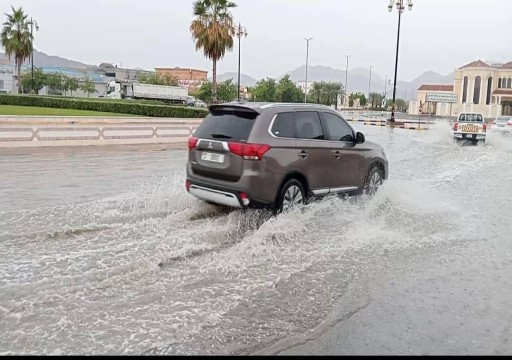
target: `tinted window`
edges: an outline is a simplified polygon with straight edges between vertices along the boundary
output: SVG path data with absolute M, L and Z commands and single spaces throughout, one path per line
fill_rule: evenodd
M 483 122 L 483 118 L 481 114 L 461 114 L 459 118 L 459 121 L 462 122 Z
M 290 138 L 294 138 L 294 113 L 282 113 L 277 115 L 274 121 L 271 131 L 273 135 L 277 137 Z
M 211 139 L 229 141 L 246 142 L 248 139 L 256 118 L 257 117 L 257 113 L 250 111 L 228 110 L 224 109 L 221 111 L 215 111 L 210 113 L 203 121 L 194 134 L 195 137 L 203 139 Z
M 295 112 L 295 122 L 296 128 L 295 132 L 297 138 L 304 139 L 317 139 L 321 140 L 324 139 L 323 131 L 319 115 L 317 112 Z
M 329 113 L 323 113 L 324 122 L 328 135 L 328 139 L 334 141 L 354 141 L 353 131 L 347 123 L 341 118 L 333 114 Z

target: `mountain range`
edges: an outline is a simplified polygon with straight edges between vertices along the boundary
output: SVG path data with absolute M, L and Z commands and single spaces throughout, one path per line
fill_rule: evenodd
M 446 75 L 442 75 L 432 71 L 427 71 L 410 82 L 398 81 L 397 86 L 397 97 L 400 98 L 412 99 L 416 98 L 417 90 L 422 84 L 453 84 L 453 73 Z M 57 67 L 94 70 L 98 65 L 91 65 L 53 55 L 49 55 L 34 49 L 34 63 L 39 67 Z M 344 69 L 338 69 L 327 66 L 317 65 L 308 67 L 308 81 L 328 81 L 345 83 L 345 78 L 346 74 Z M 348 92 L 362 92 L 366 94 L 369 88 L 369 69 L 361 68 L 356 68 L 348 70 Z M 384 92 L 386 80 L 378 74 L 373 72 L 371 82 L 371 92 Z M 292 81 L 296 82 L 305 80 L 305 64 L 276 78 L 278 80 L 288 73 Z M 258 80 L 246 74 L 241 74 L 241 84 L 244 86 L 255 86 Z M 218 81 L 224 81 L 232 78 L 236 84 L 238 76 L 236 72 L 228 72 L 218 75 Z M 389 76 L 387 86 L 388 96 L 392 95 L 392 76 Z M 6 56 L 0 53 L 0 59 Z

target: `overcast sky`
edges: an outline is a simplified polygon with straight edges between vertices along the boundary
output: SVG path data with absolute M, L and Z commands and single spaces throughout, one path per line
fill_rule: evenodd
M 248 29 L 249 37 L 242 40 L 242 72 L 258 79 L 266 76 L 275 77 L 305 64 L 306 52 L 305 37 L 313 37 L 310 46 L 310 65 L 323 65 L 345 69 L 346 54 L 352 55 L 349 68 L 374 66 L 373 71 L 381 75 L 393 75 L 398 14 L 387 12 L 388 0 L 233 0 L 239 5 L 233 12 L 234 18 Z M 124 67 L 141 67 L 147 69 L 176 66 L 202 68 L 211 71 L 211 64 L 195 48 L 189 32 L 189 26 L 192 19 L 192 0 L 1 0 L 0 12 L 10 12 L 10 5 L 21 6 L 38 21 L 41 30 L 36 34 L 35 48 L 48 54 L 97 65 L 102 62 L 111 62 Z M 411 80 L 425 71 L 433 70 L 444 75 L 465 64 L 478 58 L 496 61 L 512 61 L 511 41 L 512 29 L 512 0 L 415 0 L 413 12 L 406 11 L 402 19 L 402 29 L 399 80 Z M 219 73 L 237 71 L 238 51 L 237 47 L 218 64 Z

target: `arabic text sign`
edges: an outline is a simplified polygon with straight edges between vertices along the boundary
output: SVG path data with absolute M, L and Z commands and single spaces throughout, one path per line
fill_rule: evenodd
M 426 97 L 426 101 L 428 102 L 447 103 L 456 103 L 457 101 L 457 94 L 451 93 L 427 93 Z

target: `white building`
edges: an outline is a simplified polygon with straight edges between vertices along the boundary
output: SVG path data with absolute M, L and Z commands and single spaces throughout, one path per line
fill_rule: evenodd
M 490 65 L 481 60 L 477 60 L 456 70 L 454 77 L 454 85 L 422 85 L 418 91 L 417 100 L 410 102 L 409 114 L 430 114 L 440 116 L 456 116 L 463 112 L 480 112 L 487 118 L 493 118 L 500 115 L 512 115 L 512 61 L 505 64 L 494 64 Z

